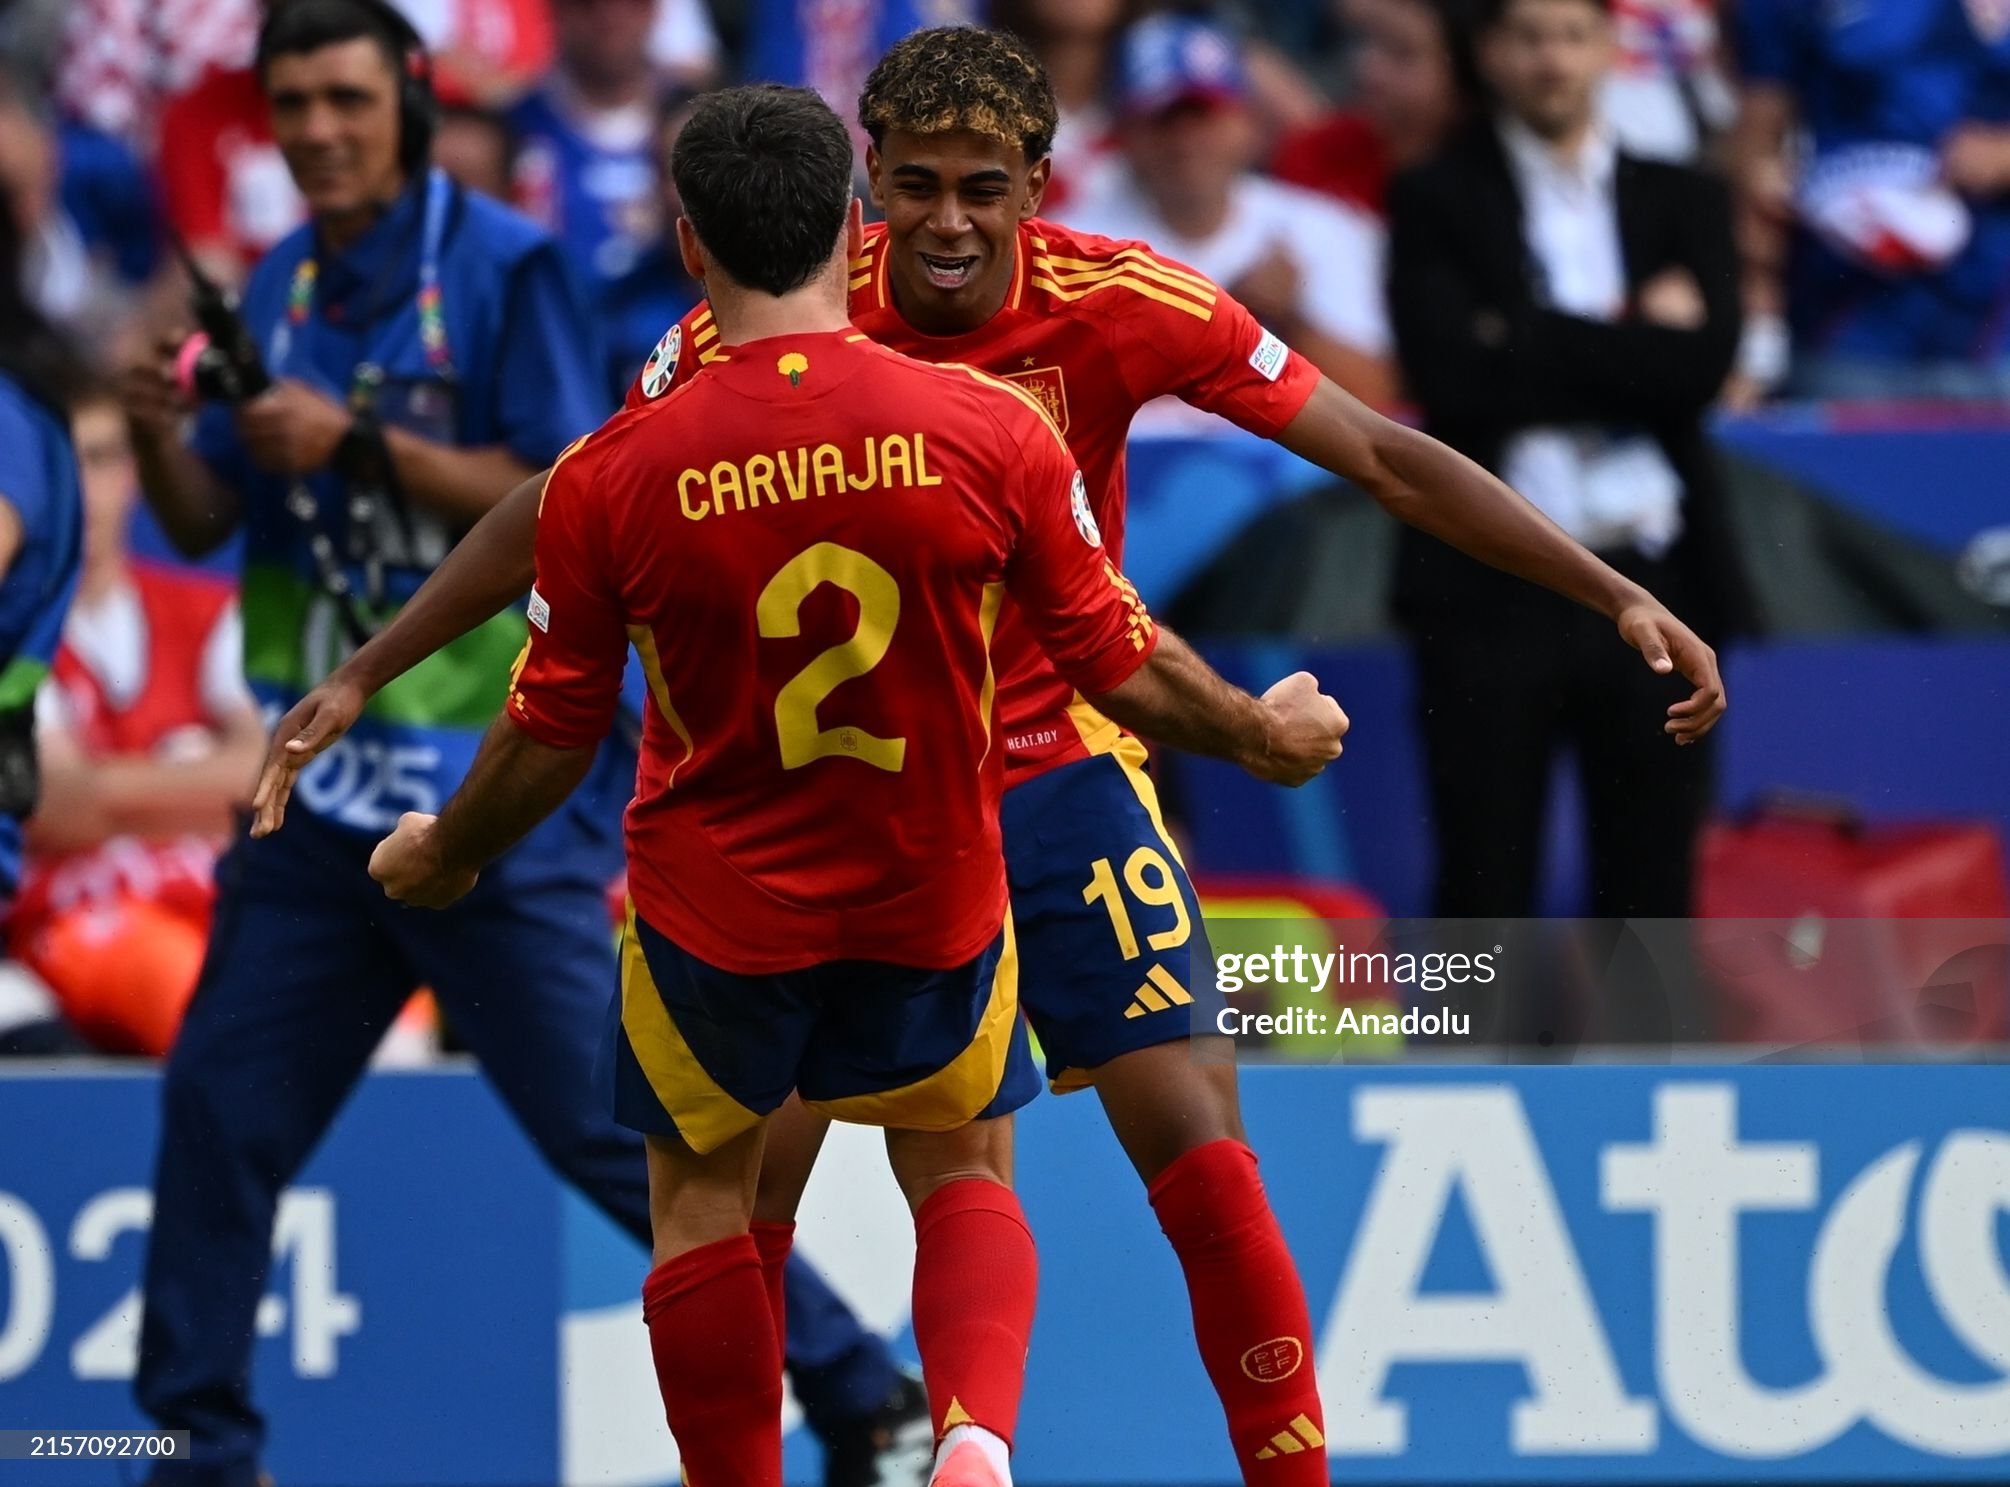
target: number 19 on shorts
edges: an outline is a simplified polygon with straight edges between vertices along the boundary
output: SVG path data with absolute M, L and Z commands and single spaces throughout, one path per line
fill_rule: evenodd
M 1170 908 L 1175 920 L 1169 928 L 1147 933 L 1144 943 L 1154 951 L 1165 951 L 1185 944 L 1192 934 L 1191 917 L 1177 878 L 1164 856 L 1152 846 L 1140 846 L 1131 853 L 1122 868 L 1122 887 L 1110 857 L 1099 858 L 1093 863 L 1089 883 L 1081 890 L 1084 903 L 1102 903 L 1110 919 L 1112 930 L 1126 961 L 1136 959 L 1143 953 L 1124 890 L 1132 900 L 1149 907 Z

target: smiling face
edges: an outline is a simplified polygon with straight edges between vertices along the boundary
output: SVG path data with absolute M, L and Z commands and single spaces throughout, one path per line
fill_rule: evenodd
M 301 52 L 280 54 L 269 61 L 264 78 L 275 139 L 298 188 L 316 218 L 335 220 L 355 217 L 394 197 L 402 185 L 398 73 L 381 43 L 360 37 Z
M 1013 277 L 1017 228 L 1037 213 L 1051 169 L 1046 157 L 1028 165 L 1023 148 L 970 130 L 922 135 L 893 129 L 867 153 L 872 198 L 886 214 L 890 280 L 896 304 L 909 323 L 926 334 L 956 334 L 980 327 L 1003 305 Z

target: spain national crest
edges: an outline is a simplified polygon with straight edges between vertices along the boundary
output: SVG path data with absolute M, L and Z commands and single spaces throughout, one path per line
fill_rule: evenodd
M 1065 435 L 1069 427 L 1068 407 L 1063 371 L 1058 365 L 1003 373 L 1004 378 L 1020 386 L 1038 401 L 1058 430 Z

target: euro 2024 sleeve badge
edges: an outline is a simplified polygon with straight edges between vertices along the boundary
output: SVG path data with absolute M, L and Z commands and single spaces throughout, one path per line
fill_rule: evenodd
M 1077 469 L 1073 478 L 1071 501 L 1072 514 L 1078 530 L 1086 542 L 1093 547 L 1102 545 L 1101 534 L 1090 504 L 1084 475 Z
M 683 342 L 683 328 L 681 323 L 672 327 L 659 341 L 647 361 L 643 370 L 642 390 L 645 397 L 652 399 L 659 398 L 668 387 L 675 374 L 680 360 Z

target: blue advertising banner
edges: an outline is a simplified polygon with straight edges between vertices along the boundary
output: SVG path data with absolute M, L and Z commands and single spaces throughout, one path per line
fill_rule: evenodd
M 1251 1137 L 1308 1289 L 1335 1481 L 1368 1483 L 2010 1481 L 2010 1068 L 1753 1066 L 1717 1068 L 1247 1068 L 1243 1074 Z M 260 1335 L 257 1385 L 273 1426 L 269 1465 L 286 1487 L 674 1482 L 639 1319 L 640 1252 L 559 1190 L 473 1075 L 373 1076 L 287 1199 Z M 1016 1470 L 1023 1487 L 1224 1487 L 1238 1476 L 1192 1342 L 1179 1270 L 1092 1098 L 1041 1100 L 1021 1118 L 1019 1181 L 1042 1251 L 1042 1286 Z M 156 1084 L 151 1077 L 0 1077 L 0 1428 L 134 1428 L 129 1389 Z M 866 1318 L 912 1352 L 905 1325 L 912 1237 L 871 1132 L 835 1138 L 804 1213 L 803 1246 Z M 106 1464 L 10 1463 L 6 1481 L 86 1487 L 138 1479 Z M 815 1450 L 799 1430 L 790 1438 L 790 1482 L 817 1481 Z
M 2010 1068 L 1746 1067 L 1694 1071 L 1645 1068 L 1245 1069 L 1250 1134 L 1309 1294 L 1335 1480 L 1360 1483 L 2007 1480 L 2010 1467 Z M 1025 1481 L 1219 1485 L 1237 1479 L 1184 1322 L 1178 1272 L 1109 1139 L 1060 1141 L 1050 1100 L 1027 1121 L 1018 1171 L 1044 1260 L 1026 1415 Z
M 560 1201 L 554 1182 L 483 1082 L 460 1072 L 371 1078 L 281 1204 L 272 1272 L 256 1323 L 255 1392 L 272 1425 L 268 1468 L 290 1487 L 382 1487 L 416 1483 L 548 1487 L 558 1476 L 557 1335 Z M 139 1332 L 138 1282 L 148 1226 L 159 1085 L 151 1073 L 120 1076 L 0 1076 L 0 1428 L 95 1430 L 145 1427 L 130 1395 Z M 92 1487 L 141 1479 L 133 1465 L 31 1460 L 0 1468 L 8 1487 Z

